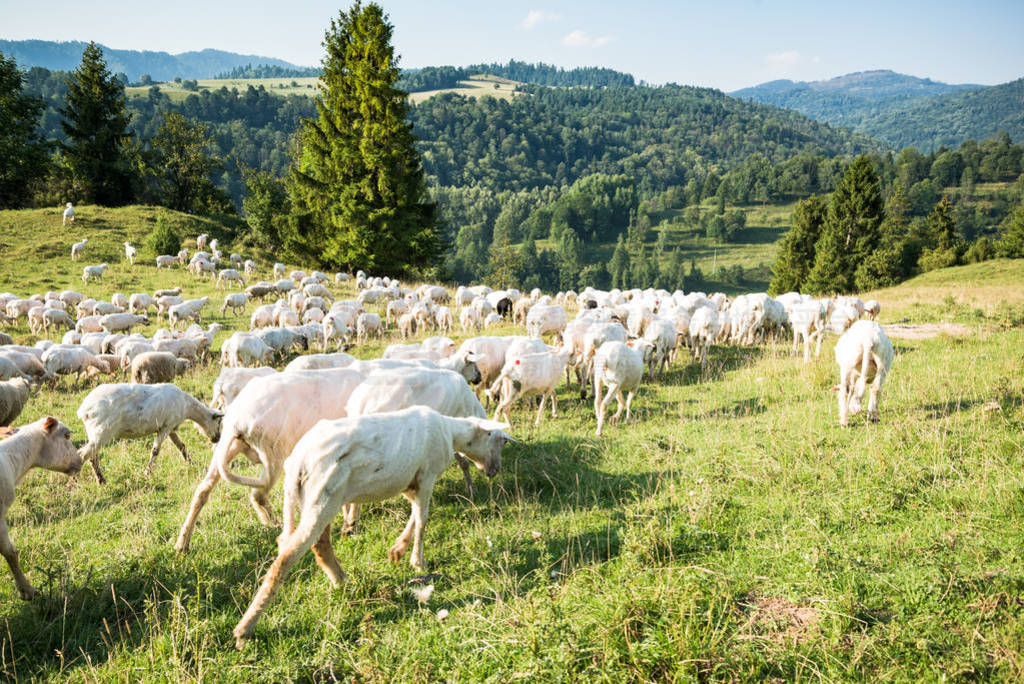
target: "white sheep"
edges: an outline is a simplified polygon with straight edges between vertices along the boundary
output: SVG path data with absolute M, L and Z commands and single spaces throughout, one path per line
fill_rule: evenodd
M 222 318 L 229 307 L 232 311 L 232 314 L 236 316 L 240 313 L 244 314 L 250 296 L 245 292 L 239 292 L 237 293 L 231 293 L 226 295 L 221 310 Z
M 67 202 L 65 210 L 63 211 L 62 222 L 62 226 L 66 225 L 69 223 L 73 224 L 75 220 L 75 213 L 71 202 Z
M 717 336 L 719 326 L 717 310 L 707 306 L 698 307 L 691 317 L 689 333 L 691 348 L 693 349 L 694 361 L 701 363 L 702 369 L 706 367 L 710 346 Z
M 559 336 L 569 322 L 565 309 L 558 305 L 547 305 L 535 304 L 527 314 L 526 325 L 529 337 L 541 338 L 545 334 L 553 333 Z
M 112 313 L 101 317 L 99 322 L 103 330 L 108 333 L 121 332 L 130 332 L 131 328 L 138 325 L 148 325 L 148 318 L 145 314 L 139 315 L 128 313 Z
M 18 418 L 27 403 L 30 396 L 30 383 L 22 377 L 16 377 L 6 381 L 0 381 L 0 426 L 9 426 Z
M 893 346 L 879 324 L 873 321 L 864 320 L 855 322 L 839 339 L 834 350 L 837 364 L 840 368 L 840 383 L 831 389 L 838 392 L 839 419 L 841 427 L 848 427 L 848 415 L 860 413 L 862 399 L 867 383 L 871 383 L 867 414 L 872 423 L 879 421 L 878 404 L 882 386 L 891 367 L 894 356 Z
M 270 361 L 273 350 L 259 338 L 250 333 L 235 331 L 223 344 L 221 348 L 221 364 L 228 367 L 251 366 L 265 365 Z
M 135 260 L 137 257 L 137 249 L 131 245 L 129 241 L 124 242 L 125 253 L 125 257 L 129 262 L 131 266 L 134 266 Z
M 88 266 L 83 269 L 82 279 L 83 283 L 87 283 L 90 279 L 101 280 L 104 272 L 108 266 L 106 263 L 98 265 Z
M 84 238 L 84 239 L 78 242 L 72 244 L 71 251 L 71 257 L 72 261 L 75 261 L 84 254 L 84 250 L 88 241 L 88 238 Z
M 128 308 L 131 313 L 136 314 L 146 314 L 153 305 L 153 300 L 151 296 L 145 293 L 133 293 L 128 300 Z
M 601 436 L 607 408 L 613 397 L 618 400 L 618 409 L 612 418 L 613 422 L 617 420 L 625 407 L 627 421 L 631 416 L 631 404 L 642 379 L 644 363 L 642 353 L 621 342 L 605 342 L 597 351 L 594 358 L 594 405 L 597 422 L 596 435 Z M 606 396 L 601 396 L 603 386 L 607 386 L 608 390 Z
M 203 250 L 206 248 L 209 237 L 208 233 L 204 233 L 197 236 L 196 240 L 196 244 L 197 250 Z
M 216 283 L 216 287 L 220 287 L 223 282 L 225 289 L 230 284 L 237 284 L 243 288 L 246 286 L 245 278 L 234 268 L 220 270 Z
M 110 373 L 110 368 L 106 363 L 96 358 L 95 354 L 89 348 L 57 345 L 45 351 L 42 360 L 47 374 L 55 384 L 58 376 L 75 374 L 75 386 L 79 383 L 83 375 L 92 376 L 98 373 Z
M 187 463 L 191 461 L 176 431 L 185 420 L 192 420 L 214 443 L 219 440 L 222 414 L 205 406 L 192 396 L 172 384 L 101 384 L 84 398 L 76 414 L 84 424 L 88 442 L 78 451 L 83 460 L 90 460 L 99 483 L 104 483 L 105 479 L 99 466 L 98 453 L 107 444 L 116 439 L 144 437 L 155 433 L 147 472 L 151 472 L 163 441 L 169 436 Z
M 139 354 L 132 359 L 131 368 L 131 382 L 142 384 L 155 384 L 172 382 L 176 376 L 183 374 L 191 365 L 187 359 L 180 359 L 173 354 L 165 351 L 153 351 Z
M 19 561 L 19 555 L 10 538 L 6 515 L 15 498 L 15 488 L 31 468 L 38 467 L 73 475 L 81 470 L 82 460 L 72 444 L 70 429 L 53 417 L 46 417 L 13 431 L 7 438 L 0 442 L 0 551 L 11 569 L 20 597 L 25 600 L 33 598 L 37 592 L 22 571 Z
M 253 379 L 277 373 L 275 369 L 265 366 L 254 368 L 222 368 L 213 386 L 213 395 L 209 406 L 223 411 L 238 395 L 245 386 Z
M 509 408 L 519 398 L 537 395 L 541 397 L 535 424 L 539 426 L 546 399 L 551 399 L 552 417 L 557 417 L 557 399 L 555 392 L 572 352 L 571 348 L 564 347 L 555 352 L 545 352 L 517 355 L 514 359 L 507 361 L 500 374 L 498 381 L 502 383 L 502 395 L 494 414 L 494 419 L 498 420 L 503 413 L 507 422 L 511 422 Z
M 380 501 L 403 493 L 413 506 L 409 522 L 389 551 L 389 560 L 397 562 L 412 542 L 411 566 L 423 571 L 423 533 L 435 480 L 450 466 L 456 451 L 464 453 L 491 478 L 500 470 L 502 448 L 510 438 L 504 425 L 477 418 L 450 418 L 423 406 L 401 411 L 320 422 L 300 440 L 286 464 L 284 528 L 279 539 L 279 553 L 246 612 L 233 631 L 239 650 L 253 634 L 256 623 L 288 571 L 313 545 L 317 561 L 336 587 L 345 579 L 330 543 L 329 526 L 339 510 L 348 503 Z M 295 523 L 296 512 L 302 517 Z
M 370 313 L 363 313 L 358 316 L 356 328 L 357 334 L 357 342 L 363 343 L 370 334 L 374 334 L 378 338 L 383 335 L 383 326 L 379 315 Z

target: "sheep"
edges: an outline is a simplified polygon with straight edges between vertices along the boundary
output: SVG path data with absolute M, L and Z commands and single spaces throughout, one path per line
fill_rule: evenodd
M 154 304 L 152 297 L 145 293 L 134 293 L 129 297 L 128 304 L 128 310 L 134 314 L 147 314 L 149 310 Z
M 201 298 L 188 300 L 170 307 L 168 311 L 169 324 L 173 330 L 178 323 L 190 319 L 199 322 L 201 319 L 201 311 L 209 301 L 209 297 L 203 297 Z
M 644 365 L 642 353 L 621 342 L 614 341 L 603 343 L 594 356 L 594 405 L 597 421 L 596 436 L 601 436 L 607 408 L 614 396 L 618 402 L 618 409 L 612 417 L 612 422 L 617 421 L 625 406 L 627 421 L 631 416 L 631 404 L 642 379 Z M 603 386 L 608 386 L 607 396 L 601 397 Z M 623 402 L 623 392 L 627 396 Z
M 79 242 L 73 243 L 71 249 L 71 260 L 76 261 L 83 255 L 86 244 L 89 240 L 85 238 Z
M 848 427 L 848 415 L 860 413 L 861 402 L 867 383 L 871 383 L 867 414 L 871 422 L 879 422 L 878 408 L 879 398 L 882 386 L 891 367 L 894 355 L 893 346 L 877 322 L 862 320 L 853 324 L 838 340 L 834 350 L 836 361 L 840 368 L 840 383 L 831 389 L 838 392 L 839 420 L 841 427 Z
M 312 308 L 307 308 L 303 314 L 302 319 L 302 323 L 321 323 L 324 317 L 324 312 L 319 308 L 314 307 Z
M 208 346 L 206 339 L 201 337 L 186 337 L 179 339 L 162 339 L 153 341 L 153 350 L 157 352 L 167 352 L 180 359 L 183 359 L 193 363 L 197 362 L 199 356 L 203 354 Z
M 238 268 L 242 267 L 243 260 L 240 254 L 234 253 L 229 254 L 229 261 L 234 267 Z
M 312 284 L 305 285 L 302 290 L 306 297 L 320 297 L 326 300 L 333 301 L 333 297 L 328 288 L 319 283 L 310 283 Z
M 702 369 L 706 368 L 709 350 L 712 342 L 717 336 L 719 324 L 716 310 L 705 306 L 697 309 L 691 317 L 689 333 L 694 361 L 701 364 Z
M 176 261 L 177 261 L 177 257 L 170 255 L 158 255 L 155 260 L 156 266 L 157 269 L 164 268 L 171 269 Z
M 220 311 L 223 318 L 227 309 L 230 308 L 234 316 L 238 316 L 240 311 L 243 315 L 250 296 L 245 292 L 239 292 L 237 293 L 231 293 L 226 295 Z
M 84 295 L 75 291 L 65 290 L 60 293 L 59 298 L 68 307 L 75 307 L 85 298 Z
M 341 284 L 352 280 L 352 275 L 346 273 L 339 272 L 335 274 L 334 280 L 335 284 Z
M 100 324 L 104 331 L 111 333 L 124 331 L 130 332 L 131 328 L 137 325 L 148 325 L 149 321 L 146 315 L 139 315 L 128 313 L 115 313 L 100 317 Z
M 656 374 L 664 373 L 668 365 L 671 353 L 677 342 L 677 332 L 673 321 L 665 318 L 655 317 L 647 324 L 644 334 L 643 339 L 651 343 L 652 352 L 650 361 L 649 376 L 652 380 Z
M 388 301 L 386 308 L 386 317 L 385 319 L 388 326 L 392 325 L 393 319 L 397 320 L 401 315 L 407 313 L 409 309 L 408 303 L 403 299 L 396 300 Z
M 17 364 L 9 358 L 4 357 L 0 357 L 0 381 L 5 381 L 14 378 L 20 378 L 28 381 L 30 380 L 29 376 L 19 369 Z
M 479 330 L 481 327 L 481 320 L 478 311 L 474 308 L 468 306 L 461 308 L 459 316 L 462 332 L 468 332 L 471 330 Z
M 189 394 L 169 383 L 151 385 L 110 383 L 99 385 L 84 398 L 76 414 L 84 424 L 88 441 L 79 451 L 80 456 L 91 463 L 98 482 L 103 485 L 106 481 L 99 466 L 98 452 L 107 444 L 116 439 L 142 437 L 155 434 L 147 473 L 151 473 L 163 441 L 169 436 L 186 462 L 192 462 L 176 431 L 185 420 L 192 420 L 213 443 L 219 440 L 223 414 L 207 407 Z
M 183 267 L 187 266 L 189 254 L 187 249 L 181 248 L 176 256 L 176 262 Z
M 19 348 L 12 345 L 0 348 L 0 358 L 6 359 L 22 374 L 36 381 L 48 378 L 41 358 L 43 352 L 32 348 Z M 20 377 L 13 374 L 11 377 Z
M 215 253 L 218 251 L 219 243 L 218 239 L 214 237 L 209 243 L 209 249 Z
M 510 438 L 503 425 L 476 418 L 449 418 L 428 408 L 416 407 L 402 411 L 320 422 L 297 444 L 286 464 L 284 528 L 279 539 L 279 553 L 246 612 L 233 631 L 239 650 L 252 637 L 257 621 L 288 571 L 312 546 L 319 564 L 336 587 L 345 579 L 330 543 L 330 524 L 340 508 L 347 503 L 380 501 L 403 493 L 413 506 L 409 522 L 389 551 L 389 560 L 397 563 L 412 541 L 411 566 L 423 570 L 423 533 L 435 480 L 449 467 L 456 451 L 464 452 L 490 478 L 500 469 L 502 447 Z M 301 522 L 295 526 L 296 508 L 301 509 Z
M 580 364 L 582 371 L 582 380 L 580 384 L 580 398 L 586 400 L 593 377 L 593 361 L 597 351 L 605 342 L 616 341 L 625 343 L 628 337 L 627 331 L 620 323 L 613 321 L 599 321 L 591 324 L 584 333 L 583 354 Z
M 189 271 L 197 278 L 204 278 L 208 273 L 211 278 L 216 271 L 216 264 L 211 261 L 200 259 L 192 262 L 189 266 Z
M 239 331 L 232 334 L 224 343 L 221 348 L 221 365 L 230 367 L 265 365 L 270 359 L 273 350 L 259 338 L 252 334 Z
M 262 341 L 276 353 L 278 357 L 282 359 L 295 345 L 300 345 L 303 350 L 308 350 L 309 345 L 306 337 L 291 330 L 284 328 L 264 328 L 253 334 Z
M 132 383 L 149 384 L 167 383 L 173 381 L 176 376 L 184 373 L 191 365 L 188 360 L 178 358 L 174 355 L 165 351 L 155 351 L 151 352 L 145 352 L 135 356 L 131 363 L 131 379 Z
M 183 552 L 188 549 L 196 518 L 205 504 L 212 489 L 222 477 L 233 483 L 251 487 L 250 500 L 260 521 L 269 527 L 273 522 L 268 507 L 267 496 L 280 477 L 285 459 L 290 455 L 295 444 L 318 420 L 344 417 L 346 403 L 351 393 L 364 378 L 363 373 L 347 368 L 327 370 L 281 373 L 252 379 L 226 409 L 222 427 L 222 437 L 215 447 L 206 475 L 197 487 L 175 545 L 176 551 Z M 258 478 L 235 475 L 229 469 L 231 461 L 240 454 L 263 467 Z
M 157 308 L 157 315 L 158 321 L 164 313 L 168 313 L 172 307 L 183 304 L 185 300 L 181 296 L 175 295 L 163 295 L 161 296 L 155 296 L 155 301 Z
M 363 343 L 370 334 L 373 334 L 379 338 L 383 335 L 383 326 L 379 315 L 370 313 L 361 313 L 357 319 L 357 323 L 356 327 L 357 333 L 357 342 Z
M 63 326 L 68 330 L 74 329 L 76 324 L 72 319 L 65 311 L 56 309 L 44 309 L 42 316 L 44 333 L 49 334 L 51 328 L 55 328 L 58 326 Z
M 223 411 L 231 404 L 245 386 L 252 380 L 258 377 L 276 374 L 276 370 L 269 367 L 263 366 L 255 368 L 222 368 L 213 386 L 213 394 L 210 404 L 211 408 L 215 408 Z
M 400 331 L 402 339 L 405 340 L 415 335 L 417 323 L 414 315 L 409 313 L 401 315 L 398 320 L 398 327 Z
M 328 344 L 331 339 L 336 339 L 336 349 L 340 350 L 345 343 L 350 331 L 349 327 L 345 322 L 344 317 L 337 312 L 331 311 L 324 318 L 321 323 L 322 327 L 322 349 L 326 352 Z
M 245 260 L 243 268 L 244 275 L 250 278 L 256 274 L 257 267 L 255 262 L 252 260 Z
M 115 347 L 115 352 L 121 358 L 120 368 L 125 369 L 130 368 L 131 364 L 135 357 L 143 353 L 157 351 L 152 341 L 129 338 L 121 342 Z
M 877 300 L 871 300 L 864 302 L 864 312 L 868 319 L 872 321 L 876 320 L 881 310 L 881 305 Z
M 277 288 L 272 284 L 263 282 L 248 286 L 244 291 L 249 295 L 250 299 L 263 301 L 268 296 L 272 294 L 277 294 Z
M 135 260 L 137 257 L 137 249 L 131 245 L 129 241 L 124 242 L 125 253 L 125 257 L 129 262 L 131 266 L 134 266 Z
M 112 302 L 105 302 L 99 301 L 93 307 L 93 313 L 97 315 L 104 316 L 111 314 L 124 313 L 127 307 L 122 307 Z
M 17 377 L 0 383 L 0 426 L 9 426 L 19 417 L 30 397 L 30 383 L 23 378 Z
M 293 281 L 289 279 L 284 278 L 279 280 L 274 284 L 279 294 L 283 294 L 289 292 L 295 288 Z
M 240 285 L 240 287 L 245 288 L 246 284 L 245 278 L 235 269 L 231 268 L 227 269 L 223 269 L 219 272 L 215 287 L 220 287 L 223 282 L 225 288 L 227 288 L 230 283 L 236 283 Z
M 283 279 L 286 271 L 286 267 L 281 263 L 279 262 L 274 264 L 272 269 L 274 278 Z
M 37 592 L 22 571 L 19 561 L 19 555 L 10 538 L 7 513 L 15 498 L 15 488 L 31 468 L 38 467 L 71 475 L 78 473 L 82 465 L 82 460 L 72 444 L 70 429 L 50 415 L 23 427 L 14 430 L 7 438 L 0 442 L 0 551 L 11 569 L 20 597 L 24 600 L 31 600 Z
M 153 294 L 152 299 L 156 301 L 163 297 L 170 296 L 175 297 L 180 295 L 182 291 L 182 286 L 177 286 L 170 289 L 164 289 L 156 290 Z
M 101 316 L 85 316 L 77 321 L 75 325 L 75 331 L 79 333 L 102 332 L 103 330 L 102 326 L 100 323 Z
M 827 324 L 827 309 L 823 303 L 811 301 L 813 302 L 795 305 L 789 313 L 789 318 L 793 333 L 793 342 L 792 353 L 796 355 L 800 338 L 804 339 L 804 354 L 803 359 L 804 363 L 810 363 L 810 347 L 812 342 L 816 342 L 815 357 L 819 356 Z
M 529 337 L 541 338 L 545 333 L 553 333 L 559 336 L 568 323 L 567 315 L 563 307 L 556 305 L 547 306 L 536 304 L 531 309 L 527 316 L 526 325 Z
M 83 269 L 82 279 L 83 283 L 87 283 L 90 279 L 101 280 L 104 272 L 108 266 L 106 263 L 98 265 L 88 266 Z
M 196 240 L 196 244 L 197 250 L 202 250 L 206 248 L 209 237 L 208 233 L 204 233 L 197 236 Z
M 498 379 L 504 380 L 502 397 L 495 411 L 494 419 L 498 420 L 504 414 L 506 422 L 510 422 L 509 408 L 519 398 L 540 394 L 541 399 L 535 423 L 539 426 L 546 399 L 551 398 L 552 417 L 557 417 L 557 401 L 555 390 L 561 378 L 572 352 L 571 348 L 564 347 L 555 352 L 545 352 L 520 355 L 505 364 Z
M 47 350 L 43 355 L 43 363 L 47 374 L 56 384 L 57 376 L 75 374 L 75 386 L 80 382 L 83 374 L 90 376 L 100 373 L 110 373 L 110 368 L 106 363 L 97 359 L 91 350 L 84 347 L 54 347 Z

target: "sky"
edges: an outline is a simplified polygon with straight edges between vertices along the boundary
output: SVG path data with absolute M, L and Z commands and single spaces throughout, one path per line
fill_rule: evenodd
M 950 83 L 998 84 L 1024 77 L 1024 0 L 978 0 L 971 2 L 904 0 L 859 0 L 839 3 L 828 0 L 635 0 L 615 3 L 596 0 L 473 2 L 462 0 L 382 0 L 395 28 L 394 43 L 403 68 L 497 62 L 510 60 L 540 61 L 565 67 L 600 66 L 625 71 L 646 82 L 704 86 L 729 91 L 775 79 L 816 80 L 864 70 L 885 69 Z M 346 4 L 309 0 L 286 2 L 263 0 L 180 0 L 158 3 L 135 0 L 48 0 L 44 2 L 0 0 L 0 39 L 93 40 L 112 48 L 180 52 L 210 48 L 279 58 L 301 65 L 319 65 L 324 29 Z

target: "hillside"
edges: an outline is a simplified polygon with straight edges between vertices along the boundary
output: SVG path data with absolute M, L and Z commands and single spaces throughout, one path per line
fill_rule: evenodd
M 211 443 L 190 424 L 179 431 L 192 460 L 186 463 L 168 442 L 147 475 L 150 439 L 118 440 L 99 453 L 109 484 L 98 486 L 88 466 L 70 486 L 64 475 L 35 469 L 20 484 L 7 518 L 25 570 L 41 592 L 32 602 L 21 602 L 8 572 L 0 583 L 0 647 L 18 656 L 0 660 L 4 680 L 116 680 L 128 673 L 172 681 L 511 680 L 528 673 L 537 680 L 859 680 L 1018 679 L 1024 668 L 1021 652 L 1021 513 L 1022 329 L 985 317 L 965 335 L 894 340 L 895 360 L 883 390 L 877 425 L 858 415 L 847 430 L 836 425 L 834 335 L 828 335 L 820 357 L 805 365 L 790 354 L 788 341 L 752 347 L 713 346 L 705 373 L 681 354 L 662 378 L 643 381 L 629 419 L 608 425 L 602 438 L 595 438 L 593 405 L 565 387 L 558 388 L 558 415 L 533 426 L 534 411 L 518 406 L 499 474 L 467 497 L 454 467 L 437 481 L 424 536 L 428 576 L 386 556 L 410 509 L 402 498 L 366 506 L 356 532 L 331 536 L 348 580 L 335 590 L 306 553 L 282 585 L 247 652 L 236 653 L 230 632 L 277 551 L 278 525 L 263 527 L 248 506 L 246 489 L 224 482 L 213 490 L 186 555 L 172 549 L 197 482 L 207 473 Z M 141 239 L 155 211 L 141 206 L 106 211 L 81 206 L 82 223 L 63 231 L 57 209 L 0 212 L 2 286 L 20 295 L 70 287 L 98 299 L 182 283 L 186 296 L 213 296 L 203 321 L 224 324 L 213 349 L 249 319 L 219 315 L 216 304 L 224 292 L 176 270 L 156 272 L 148 258 L 131 269 L 121 260 L 117 239 Z M 891 324 L 920 297 L 923 321 L 959 316 L 956 303 L 965 283 L 1024 293 L 1024 260 L 940 271 L 882 293 L 882 323 Z M 66 379 L 33 395 L 19 424 L 53 414 L 68 423 L 76 446 L 86 438 L 75 412 L 97 379 L 77 385 Z M 71 240 L 88 235 L 98 245 L 85 262 L 112 258 L 105 282 L 83 286 L 66 250 Z M 175 384 L 207 402 L 220 367 L 214 362 L 190 368 Z M 396 334 L 349 350 L 359 358 L 376 358 Z M 35 342 L 22 322 L 4 329 L 19 343 Z M 429 583 L 434 593 L 419 601 L 410 588 Z M 270 492 L 271 511 L 281 512 L 281 486 Z M 500 324 L 493 334 L 522 334 L 523 328 Z M 255 468 L 236 459 L 236 472 L 255 475 Z M 353 296 L 352 288 L 331 287 L 341 299 Z M 263 263 L 261 277 L 272 255 L 247 254 Z
M 810 82 L 774 81 L 729 93 L 735 97 L 794 110 L 820 121 L 847 128 L 885 142 L 895 148 L 912 147 L 928 152 L 942 146 L 955 147 L 967 139 L 983 140 L 1001 131 L 1009 133 L 1014 140 L 1024 140 L 1024 79 L 990 87 L 965 84 L 953 85 L 887 71 L 873 71 L 846 75 L 823 81 Z
M 142 74 L 149 74 L 155 81 L 167 81 L 177 77 L 185 79 L 208 79 L 233 69 L 251 64 L 268 64 L 296 70 L 300 67 L 280 59 L 254 55 L 244 55 L 220 50 L 210 49 L 173 54 L 154 51 L 122 50 L 101 45 L 110 73 L 125 73 L 130 81 L 137 81 Z M 38 66 L 51 70 L 71 71 L 78 66 L 87 42 L 77 41 L 60 42 L 56 41 L 30 40 L 17 41 L 0 40 L 0 52 L 13 56 L 23 68 Z

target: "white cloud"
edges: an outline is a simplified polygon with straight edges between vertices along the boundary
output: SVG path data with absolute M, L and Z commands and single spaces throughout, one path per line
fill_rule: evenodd
M 583 30 L 577 29 L 566 35 L 562 40 L 563 45 L 576 48 L 595 48 L 607 45 L 615 41 L 615 36 L 610 36 L 592 37 Z
M 560 15 L 556 13 L 543 10 L 530 10 L 527 15 L 523 20 L 521 26 L 525 29 L 529 30 L 541 23 L 548 22 L 553 22 L 560 19 Z
M 814 64 L 818 64 L 822 61 L 821 60 L 820 56 L 813 56 L 810 61 Z
M 764 62 L 770 66 L 782 68 L 793 66 L 801 61 L 801 56 L 799 52 L 795 50 L 789 50 L 776 54 L 768 55 L 764 57 Z

